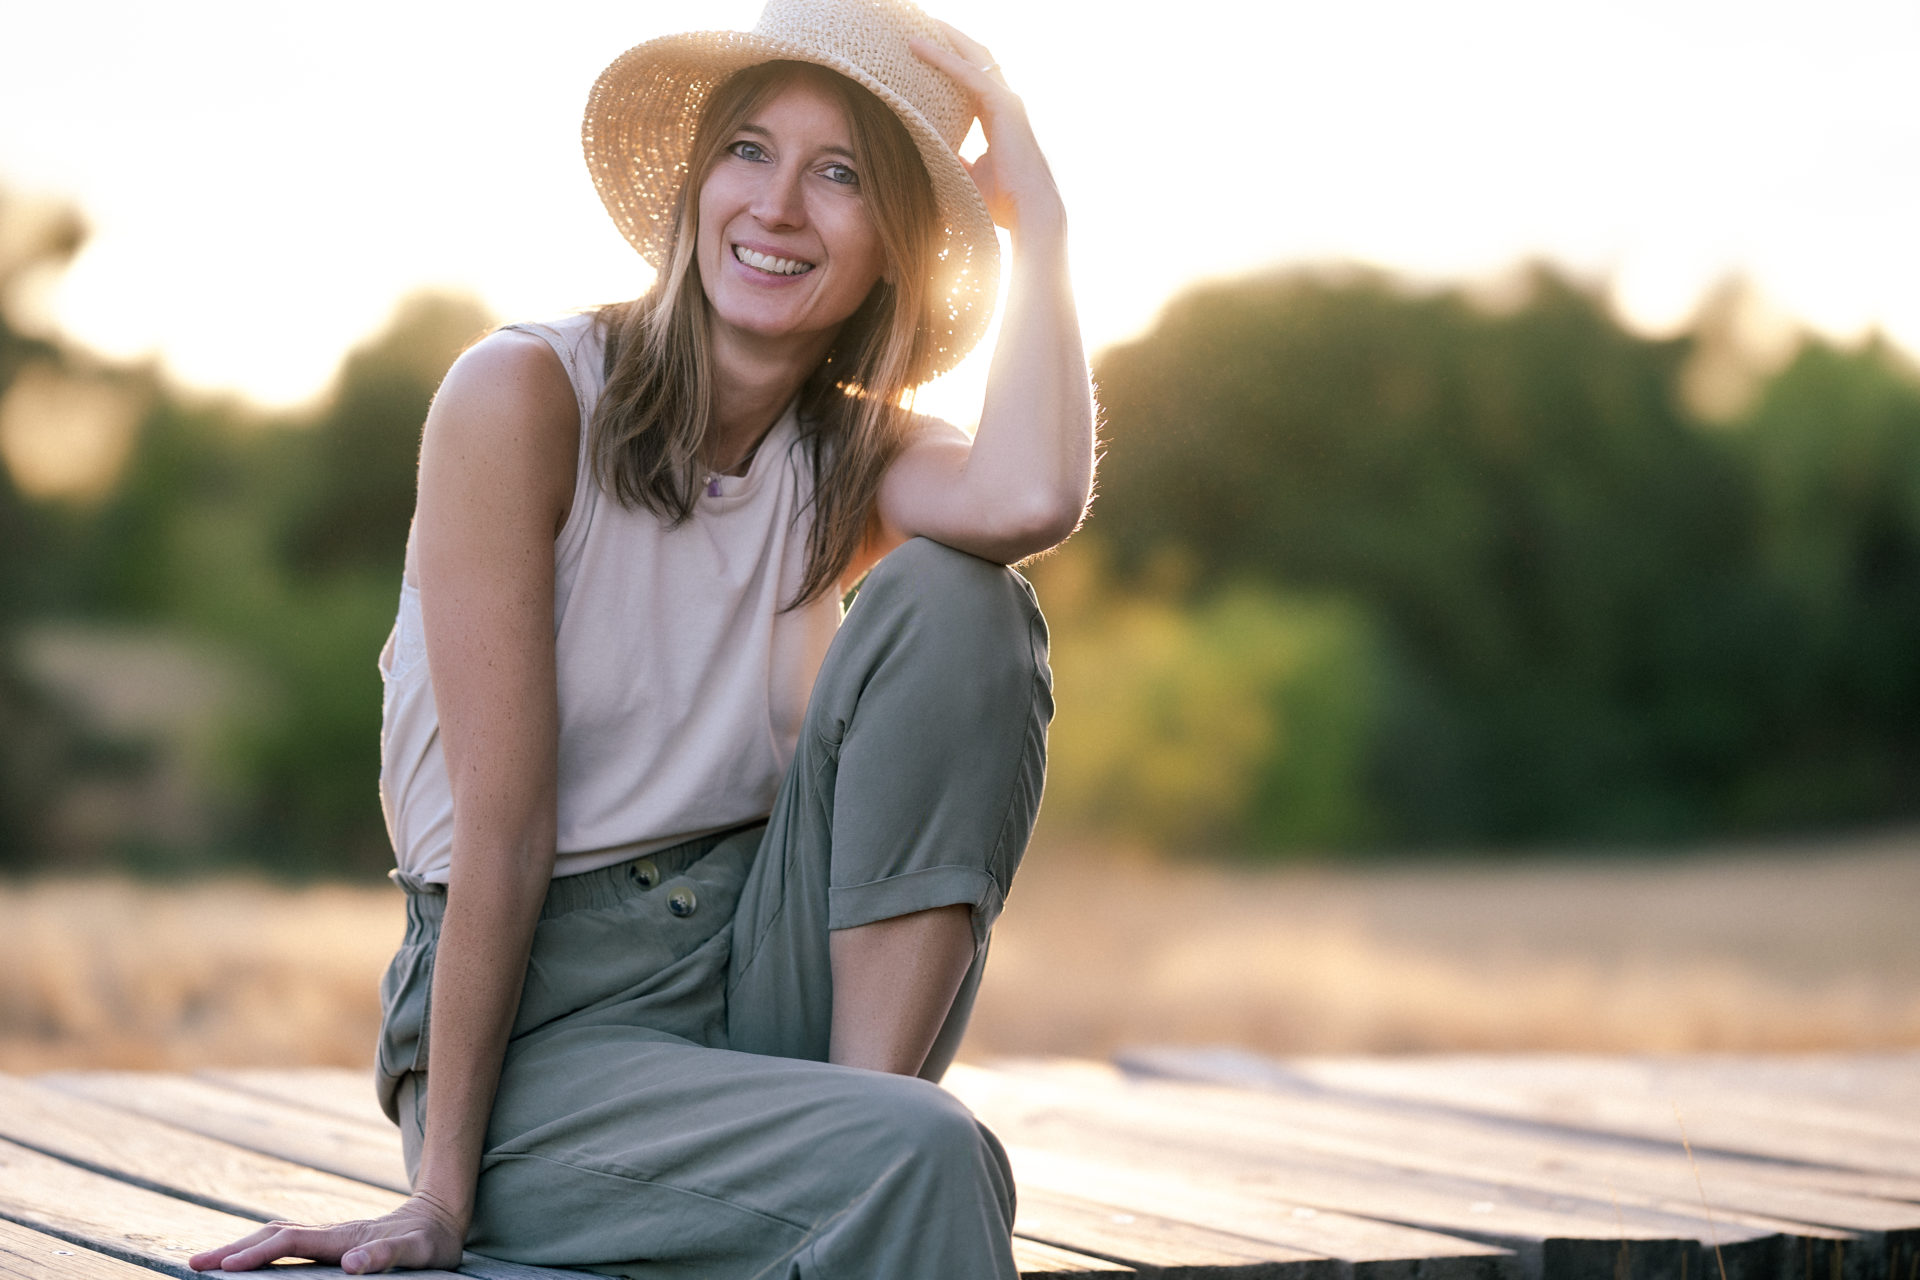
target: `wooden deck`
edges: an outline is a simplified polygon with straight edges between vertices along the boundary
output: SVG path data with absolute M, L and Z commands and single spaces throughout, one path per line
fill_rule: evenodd
M 1674 1277 L 1678 1280 L 1920 1280 L 1920 1053 L 1793 1058 L 1490 1057 L 1272 1060 L 1224 1052 L 1164 1051 L 1127 1055 L 1116 1065 L 1051 1060 L 956 1068 L 947 1082 L 1008 1144 L 1020 1186 L 1018 1251 L 1025 1276 L 1410 1280 Z M 0 1277 L 151 1280 L 154 1272 L 186 1277 L 185 1256 L 270 1217 L 325 1220 L 383 1212 L 404 1188 L 398 1141 L 360 1072 L 216 1071 L 190 1075 L 76 1073 L 0 1082 Z M 508 1280 L 577 1275 L 469 1257 L 462 1274 Z

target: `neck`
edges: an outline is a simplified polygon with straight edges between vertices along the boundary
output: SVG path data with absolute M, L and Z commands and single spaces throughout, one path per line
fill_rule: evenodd
M 705 442 L 706 462 L 717 473 L 734 473 L 744 468 L 759 442 L 824 358 L 834 335 L 799 342 L 766 340 L 734 331 L 713 332 L 714 413 Z

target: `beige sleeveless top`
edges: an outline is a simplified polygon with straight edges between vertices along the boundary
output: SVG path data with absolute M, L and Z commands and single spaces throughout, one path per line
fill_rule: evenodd
M 515 327 L 545 339 L 562 360 L 580 403 L 581 442 L 571 512 L 555 544 L 555 633 L 559 709 L 557 877 L 580 873 L 766 816 L 794 750 L 811 686 L 841 617 L 833 594 L 785 613 L 802 580 L 813 478 L 792 407 L 762 441 L 745 476 L 719 478 L 703 490 L 693 517 L 675 529 L 644 508 L 628 509 L 596 483 L 585 446 L 588 419 L 603 385 L 604 329 L 590 315 Z M 397 621 L 379 659 L 384 685 L 380 797 L 401 873 L 445 884 L 452 858 L 452 802 L 425 653 L 418 590 L 403 581 Z

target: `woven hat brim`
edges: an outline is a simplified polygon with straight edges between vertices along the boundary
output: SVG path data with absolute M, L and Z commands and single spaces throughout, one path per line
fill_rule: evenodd
M 774 59 L 806 62 L 832 70 L 865 87 L 895 112 L 915 143 L 930 179 L 941 228 L 935 245 L 932 376 L 949 371 L 977 345 L 990 319 L 999 283 L 999 246 L 994 226 L 976 187 L 952 149 L 914 105 L 856 65 L 801 45 L 744 32 L 720 31 L 674 34 L 637 45 L 612 62 L 595 83 L 585 113 L 581 138 L 592 180 L 616 226 L 653 267 L 663 268 L 672 245 L 677 197 L 685 179 L 694 134 L 709 95 L 733 73 Z

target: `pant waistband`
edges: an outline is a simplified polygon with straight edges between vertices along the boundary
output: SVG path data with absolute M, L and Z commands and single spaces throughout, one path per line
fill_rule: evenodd
M 644 892 L 691 868 L 725 840 L 764 824 L 757 823 L 705 835 L 595 870 L 552 880 L 538 918 L 544 920 L 584 908 L 612 906 L 637 892 Z M 445 913 L 446 887 L 395 869 L 388 877 L 406 891 L 409 925 L 437 928 Z

